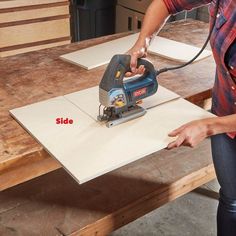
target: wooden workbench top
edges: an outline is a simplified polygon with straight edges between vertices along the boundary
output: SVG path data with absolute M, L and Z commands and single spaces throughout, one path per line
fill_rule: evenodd
M 61 167 L 59 163 L 49 156 L 37 142 L 10 117 L 8 110 L 18 107 L 76 91 L 98 85 L 104 71 L 105 65 L 90 71 L 88 71 L 62 61 L 58 58 L 60 55 L 120 37 L 122 35 L 114 35 L 91 40 L 25 54 L 0 59 L 0 189 L 4 189 Z M 193 102 L 197 103 L 210 96 L 210 91 L 213 84 L 215 67 L 212 56 L 181 70 L 169 72 L 161 75 L 159 79 L 160 84 L 188 99 Z M 189 20 L 186 22 L 177 22 L 166 25 L 160 35 L 175 40 L 199 46 L 200 47 L 206 39 L 208 29 L 208 25 L 202 22 Z M 159 67 L 176 64 L 168 60 L 160 58 L 156 56 L 148 56 L 158 68 Z
M 161 206 L 194 189 L 202 184 L 207 182 L 214 178 L 214 172 L 210 161 L 211 159 L 209 140 L 207 140 L 193 150 L 186 148 L 170 151 L 164 150 L 139 160 L 133 163 L 111 172 L 85 184 L 79 185 L 62 169 L 57 170 L 48 174 L 4 191 L 0 195 L 0 217 L 1 221 L 0 228 L 0 235 L 13 235 L 36 236 L 40 235 L 51 236 L 59 235 L 70 236 L 103 236 Z

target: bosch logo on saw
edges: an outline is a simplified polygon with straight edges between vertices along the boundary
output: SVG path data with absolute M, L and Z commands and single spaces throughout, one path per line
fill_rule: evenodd
M 139 97 L 146 94 L 147 92 L 147 88 L 145 87 L 146 88 L 142 88 L 137 90 L 133 92 L 133 96 L 135 97 Z

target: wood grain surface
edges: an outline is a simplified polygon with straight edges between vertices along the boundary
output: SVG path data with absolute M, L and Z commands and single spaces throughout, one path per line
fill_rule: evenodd
M 66 37 L 70 35 L 69 30 L 69 20 L 68 15 L 62 17 L 62 19 L 51 19 L 49 20 L 30 23 L 11 26 L 3 27 L 2 28 L 0 24 L 0 48 L 3 48 L 16 45 L 24 44 L 41 41 L 57 38 L 64 37 Z
M 62 37 L 64 38 L 59 38 L 55 39 L 42 41 L 38 42 L 24 44 L 22 45 L 12 46 L 4 48 L 4 51 L 3 48 L 1 54 L 0 52 L 1 57 L 5 57 L 19 54 L 34 51 L 41 50 L 47 48 L 55 47 L 68 44 L 71 42 L 70 37 Z
M 209 140 L 206 140 L 195 149 L 183 148 L 171 151 L 163 150 L 119 169 L 87 183 L 79 185 L 62 169 L 56 171 L 10 189 L 2 192 L 0 196 L 0 216 L 1 220 L 0 229 L 0 235 L 21 235 L 28 236 L 45 235 L 49 236 L 53 235 L 80 236 L 103 236 L 108 234 L 118 228 L 169 202 L 203 184 L 209 181 L 215 177 L 214 170 L 211 163 L 210 146 Z
M 42 0 L 44 1 L 33 0 L 29 1 L 21 0 L 15 1 L 11 0 L 9 1 L 0 1 L 0 57 L 4 57 L 21 53 L 62 45 L 70 43 L 70 24 L 69 5 L 69 1 L 61 0 L 62 1 L 50 0 Z
M 11 109 L 80 90 L 98 85 L 104 71 L 105 66 L 89 71 L 61 61 L 58 57 L 63 54 L 67 53 L 123 36 L 125 34 L 119 34 L 95 39 L 82 42 L 15 56 L 7 58 L 0 58 L 0 189 L 4 189 L 48 172 L 59 167 L 58 163 L 53 160 L 49 161 L 47 166 L 44 168 L 44 161 L 50 160 L 49 156 L 37 142 L 28 134 L 13 120 L 8 111 Z M 182 70 L 168 72 L 161 75 L 158 80 L 160 84 L 195 103 L 199 103 L 210 96 L 214 80 L 215 65 L 212 56 L 205 60 L 200 61 Z M 189 20 L 185 22 L 181 21 L 166 25 L 162 31 L 161 36 L 186 43 L 190 43 L 197 46 L 201 46 L 205 40 L 208 32 L 208 25 L 204 23 L 196 21 Z M 158 68 L 169 65 L 176 65 L 167 59 L 162 59 L 156 56 L 149 56 L 148 58 L 153 61 L 154 65 Z M 15 178 L 14 173 L 21 168 L 21 172 Z M 191 166 L 192 159 L 188 160 Z M 183 162 L 179 159 L 179 165 Z
M 61 2 L 68 2 L 68 0 L 1 0 L 0 3 L 0 9 L 11 9 L 20 7 L 31 6 L 35 6 L 45 4 L 49 4 Z
M 4 12 L 0 13 L 0 23 L 10 23 L 19 21 L 36 19 L 40 18 L 56 16 L 61 15 L 68 15 L 69 11 L 68 7 L 68 3 L 67 5 L 50 7 L 44 8 L 34 9 L 18 11 Z

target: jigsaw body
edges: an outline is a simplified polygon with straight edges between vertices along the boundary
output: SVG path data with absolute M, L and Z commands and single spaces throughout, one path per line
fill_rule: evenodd
M 158 86 L 156 78 L 157 73 L 152 63 L 144 59 L 138 59 L 138 66 L 143 65 L 145 66 L 145 72 L 143 75 L 128 79 L 124 80 L 126 72 L 130 71 L 130 55 L 115 55 L 111 60 L 104 74 L 99 86 L 99 99 L 100 103 L 98 120 L 107 122 L 107 126 L 110 127 L 144 115 L 147 111 L 145 109 L 137 105 L 139 101 L 156 93 Z M 101 107 L 103 107 L 102 114 L 101 113 Z

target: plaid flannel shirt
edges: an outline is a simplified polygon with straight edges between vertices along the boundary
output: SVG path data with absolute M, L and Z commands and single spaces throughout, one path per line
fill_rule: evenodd
M 212 112 L 218 116 L 224 116 L 232 114 L 236 114 L 236 0 L 221 0 L 218 13 L 216 22 L 210 41 L 214 57 L 216 64 L 216 77 L 212 95 Z M 212 25 L 213 18 L 215 6 L 215 1 L 207 0 L 163 0 L 170 14 L 174 14 L 181 11 L 185 10 L 189 10 L 193 8 L 198 7 L 202 5 L 210 4 L 209 10 L 210 14 L 210 25 Z M 236 133 L 227 133 L 232 138 L 236 138 Z

